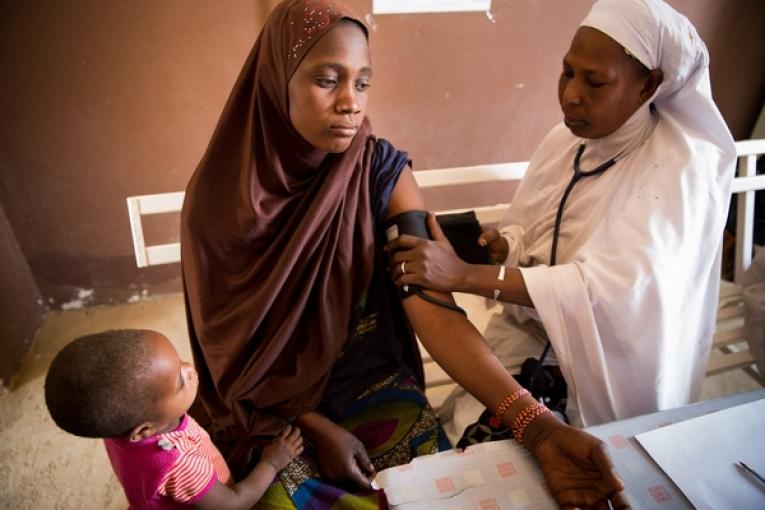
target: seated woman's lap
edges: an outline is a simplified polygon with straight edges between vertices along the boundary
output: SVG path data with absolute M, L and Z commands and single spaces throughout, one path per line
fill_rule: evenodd
M 328 417 L 354 434 L 365 446 L 376 471 L 410 462 L 414 457 L 449 449 L 450 445 L 422 389 L 413 377 L 405 373 L 398 373 L 389 376 L 369 387 L 336 416 Z M 308 443 L 305 452 L 282 470 L 261 501 L 257 508 L 355 508 L 387 508 L 384 493 L 370 489 L 361 489 L 348 484 L 323 480 L 319 474 L 314 450 Z

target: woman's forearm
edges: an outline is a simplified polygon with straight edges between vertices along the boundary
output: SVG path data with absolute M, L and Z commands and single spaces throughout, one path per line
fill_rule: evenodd
M 424 300 L 416 295 L 404 299 L 404 307 L 418 337 L 431 356 L 453 379 L 492 411 L 513 391 L 521 387 L 505 368 L 477 330 L 464 316 L 456 312 Z M 513 404 L 503 417 L 506 424 L 510 425 L 521 410 L 533 402 L 533 398 L 525 395 Z M 450 295 L 439 293 L 430 293 L 441 300 L 452 300 Z
M 323 438 L 327 436 L 328 428 L 337 427 L 333 422 L 321 414 L 315 411 L 310 411 L 296 417 L 294 423 L 296 425 L 300 428 L 302 432 L 311 442 L 315 443 L 319 442 Z

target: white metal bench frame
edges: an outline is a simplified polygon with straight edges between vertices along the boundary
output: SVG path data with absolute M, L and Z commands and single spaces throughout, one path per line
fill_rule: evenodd
M 765 139 L 735 142 L 739 161 L 738 176 L 733 180 L 732 193 L 740 194 L 737 207 L 735 281 L 739 282 L 743 273 L 751 264 L 753 240 L 754 208 L 754 192 L 765 188 L 765 176 L 756 176 L 756 161 L 758 156 L 765 153 Z M 148 215 L 180 212 L 183 203 L 184 191 L 127 197 L 127 205 L 137 267 L 180 262 L 180 242 L 154 245 L 145 245 L 142 217 Z M 418 185 L 423 188 L 501 181 L 519 181 L 525 173 L 528 162 L 509 163 L 419 171 L 414 173 Z M 509 204 L 503 203 L 490 206 L 482 206 L 474 208 L 481 224 L 498 223 Z
M 732 193 L 738 194 L 734 282 L 739 282 L 752 260 L 755 191 L 765 189 L 765 176 L 756 176 L 756 163 L 758 155 L 765 154 L 765 139 L 737 142 L 738 172 L 733 182 Z M 762 379 L 752 369 L 753 359 L 745 344 L 743 334 L 743 306 L 741 300 L 741 290 L 738 285 L 723 282 L 717 320 L 717 327 L 706 375 L 712 375 L 733 369 L 744 368 L 762 383 Z M 153 245 L 145 245 L 142 217 L 148 215 L 171 213 L 178 213 L 181 209 L 184 197 L 184 191 L 127 197 L 127 202 L 136 263 L 140 267 L 180 262 L 180 242 Z M 413 174 L 420 188 L 463 185 L 476 183 L 519 181 L 525 173 L 529 162 L 509 163 L 418 171 Z M 455 384 L 443 370 L 434 363 L 423 349 L 429 400 L 437 408 Z M 482 224 L 497 224 L 510 204 L 504 203 L 473 208 Z
M 173 192 L 148 195 L 133 196 L 126 198 L 136 263 L 139 268 L 162 264 L 180 262 L 180 242 L 146 246 L 144 235 L 142 217 L 148 215 L 171 213 L 180 213 L 182 206 L 185 192 Z

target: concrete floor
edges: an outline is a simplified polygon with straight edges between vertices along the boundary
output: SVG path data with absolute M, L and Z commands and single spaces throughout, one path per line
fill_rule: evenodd
M 70 341 L 79 336 L 108 329 L 131 328 L 142 328 L 160 331 L 173 341 L 182 359 L 191 360 L 181 293 L 131 304 L 51 313 L 47 315 L 21 371 L 13 383 L 12 390 L 0 396 L 0 509 L 100 509 L 107 510 L 128 508 L 119 483 L 113 474 L 101 441 L 72 436 L 58 429 L 50 418 L 44 404 L 44 376 L 55 354 Z
M 114 328 L 145 328 L 160 331 L 174 342 L 182 358 L 190 360 L 182 296 L 177 294 L 131 304 L 51 313 L 47 316 L 19 375 L 13 382 L 12 390 L 0 395 L 0 509 L 123 509 L 127 506 L 119 485 L 111 471 L 103 446 L 99 440 L 77 438 L 60 431 L 51 421 L 44 406 L 43 391 L 44 375 L 54 355 L 68 342 L 81 335 Z M 761 387 L 756 381 L 740 370 L 706 378 L 701 398 L 708 399 Z

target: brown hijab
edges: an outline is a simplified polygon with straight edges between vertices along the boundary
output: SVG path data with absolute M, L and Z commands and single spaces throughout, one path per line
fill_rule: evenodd
M 284 424 L 283 419 L 314 409 L 320 402 L 333 365 L 348 334 L 350 314 L 372 275 L 374 246 L 369 188 L 369 168 L 374 144 L 366 118 L 349 148 L 342 154 L 326 154 L 309 145 L 290 125 L 288 103 L 288 81 L 313 44 L 343 17 L 360 22 L 343 3 L 332 0 L 285 0 L 274 9 L 252 50 L 228 100 L 206 154 L 188 184 L 182 215 L 182 264 L 190 337 L 200 378 L 199 396 L 212 422 L 209 426 L 217 442 L 251 441 L 276 433 Z

